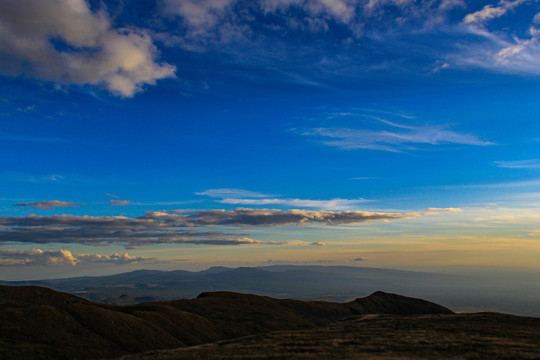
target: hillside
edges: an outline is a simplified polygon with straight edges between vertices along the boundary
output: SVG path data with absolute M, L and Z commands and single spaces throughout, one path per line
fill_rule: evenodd
M 0 286 L 0 359 L 84 359 L 107 358 L 153 350 L 190 346 L 276 331 L 292 331 L 316 329 L 348 317 L 371 313 L 387 313 L 405 315 L 416 313 L 427 314 L 452 314 L 450 310 L 436 304 L 422 300 L 378 292 L 368 297 L 345 303 L 275 299 L 269 297 L 225 292 L 208 292 L 200 294 L 197 298 L 163 302 L 157 302 L 126 306 L 116 306 L 92 302 L 75 296 L 40 287 L 24 286 L 20 287 Z
M 539 359 L 540 343 L 538 339 L 540 328 L 540 319 L 492 313 L 472 314 L 420 315 L 407 316 L 385 315 L 372 315 L 358 316 L 334 323 L 326 327 L 305 330 L 272 332 L 204 345 L 125 356 L 118 360 L 196 360 L 201 359 L 214 360 L 235 359 L 282 360 L 299 359 L 322 360 L 364 360 L 455 359 L 488 359 L 492 360 L 529 359 Z

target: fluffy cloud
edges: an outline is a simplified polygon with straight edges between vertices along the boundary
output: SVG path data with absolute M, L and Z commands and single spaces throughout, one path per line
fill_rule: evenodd
M 69 207 L 77 207 L 85 204 L 79 204 L 81 203 L 62 201 L 55 200 L 51 200 L 49 201 L 45 201 L 26 203 L 22 203 L 22 202 L 15 204 L 15 206 L 28 207 L 30 207 L 40 209 L 50 209 L 58 207 L 62 208 Z
M 53 265 L 74 265 L 93 263 L 107 263 L 120 265 L 132 263 L 155 262 L 155 259 L 151 258 L 130 256 L 126 253 L 122 254 L 115 253 L 111 255 L 91 254 L 74 254 L 67 250 L 45 251 L 38 249 L 29 249 L 27 250 L 0 250 L 0 266 L 21 266 L 44 265 L 50 266 Z
M 104 11 L 92 12 L 85 0 L 7 0 L 0 2 L 0 70 L 4 75 L 23 75 L 60 83 L 102 85 L 111 92 L 122 96 L 129 97 L 140 91 L 145 84 L 154 84 L 157 79 L 174 76 L 175 67 L 168 64 L 158 64 L 155 60 L 157 56 L 157 51 L 149 35 L 140 29 L 132 28 L 115 29 Z
M 237 227 L 303 225 L 316 223 L 330 225 L 353 224 L 374 221 L 385 221 L 420 216 L 416 213 L 386 213 L 355 211 L 317 211 L 238 208 L 234 210 L 208 210 L 192 211 L 176 210 L 164 212 L 149 212 L 142 216 L 134 218 L 119 216 L 99 217 L 66 215 L 10 217 L 6 216 L 0 217 L 0 243 L 31 243 L 38 244 L 61 243 L 75 243 L 89 245 L 121 244 L 128 248 L 133 248 L 156 244 L 172 244 L 243 245 L 247 244 L 278 245 L 282 242 L 256 240 L 231 231 L 208 231 L 200 228 L 220 226 Z

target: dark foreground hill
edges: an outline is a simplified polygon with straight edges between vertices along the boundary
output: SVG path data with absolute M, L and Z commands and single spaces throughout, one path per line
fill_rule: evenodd
M 453 314 L 449 309 L 430 302 L 381 292 L 346 303 L 276 299 L 269 297 L 225 292 L 203 293 L 195 299 L 189 299 L 124 306 L 107 305 L 93 302 L 71 295 L 40 287 L 26 286 L 18 287 L 0 286 L 0 359 L 83 359 L 108 358 L 152 350 L 176 348 L 196 345 L 276 331 L 293 331 L 317 329 L 349 317 L 377 313 L 394 314 L 402 316 L 413 314 Z
M 272 332 L 204 345 L 125 356 L 117 360 L 220 360 L 229 359 L 286 360 L 295 359 L 328 360 L 373 360 L 406 359 L 491 359 L 540 359 L 540 319 L 492 313 L 398 316 L 394 315 L 371 315 L 359 316 L 316 329 Z

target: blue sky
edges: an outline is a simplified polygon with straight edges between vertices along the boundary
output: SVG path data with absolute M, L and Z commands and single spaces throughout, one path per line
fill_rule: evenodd
M 187 0 L 125 1 L 43 0 L 0 0 L 0 247 L 0 265 L 6 278 L 119 272 L 140 267 L 197 269 L 215 265 L 255 265 L 271 262 L 339 264 L 428 269 L 493 266 L 538 268 L 540 257 L 540 154 L 539 96 L 540 8 L 538 1 L 386 0 Z

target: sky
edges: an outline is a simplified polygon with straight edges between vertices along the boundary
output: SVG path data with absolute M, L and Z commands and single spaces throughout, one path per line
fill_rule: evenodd
M 0 0 L 0 278 L 5 280 L 117 273 L 140 268 L 198 270 L 217 265 L 252 266 L 283 263 L 363 266 L 440 271 L 493 268 L 540 271 L 540 2 L 533 0 L 470 1 L 462 0 L 44 0 Z

